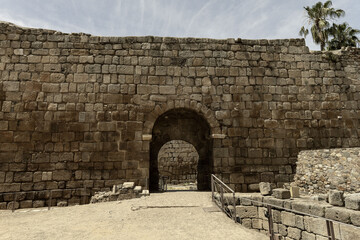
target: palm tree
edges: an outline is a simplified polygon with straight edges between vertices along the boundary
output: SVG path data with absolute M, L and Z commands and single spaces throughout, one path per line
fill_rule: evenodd
M 337 25 L 338 24 L 333 24 L 331 28 L 328 29 L 328 33 L 332 38 L 328 43 L 328 50 L 334 50 L 339 49 L 342 47 L 350 46 L 352 47 L 356 47 L 358 43 L 360 43 L 359 39 L 356 35 L 360 33 L 360 30 L 351 28 L 346 22 L 345 23 Z
M 320 2 L 317 3 L 311 7 L 308 6 L 304 7 L 307 15 L 308 23 L 311 27 L 310 29 L 313 40 L 316 44 L 320 44 L 321 50 L 324 50 L 328 39 L 328 32 L 326 31 L 329 27 L 329 20 L 332 19 L 338 18 L 345 15 L 344 11 L 340 9 L 336 9 L 332 8 L 332 1 L 329 0 L 324 3 Z M 309 34 L 309 30 L 303 26 L 301 27 L 299 34 L 305 37 Z

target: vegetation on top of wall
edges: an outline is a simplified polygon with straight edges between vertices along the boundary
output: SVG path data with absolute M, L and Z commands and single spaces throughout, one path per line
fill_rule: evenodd
M 333 22 L 338 18 L 345 16 L 345 11 L 341 9 L 336 9 L 332 7 L 332 1 L 329 0 L 324 3 L 318 2 L 312 6 L 308 6 L 304 7 L 306 12 L 306 16 L 310 30 L 314 43 L 319 44 L 322 51 L 326 49 L 327 50 L 334 50 L 349 46 L 354 47 L 358 46 L 360 43 L 359 39 L 356 35 L 360 33 L 360 30 L 351 28 L 348 23 L 337 24 Z M 302 26 L 299 33 L 300 35 L 306 37 L 309 33 L 309 29 L 304 26 Z

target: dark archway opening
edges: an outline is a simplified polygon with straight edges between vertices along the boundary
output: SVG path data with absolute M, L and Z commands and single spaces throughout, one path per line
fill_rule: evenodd
M 210 136 L 210 129 L 209 125 L 205 119 L 197 113 L 195 111 L 183 108 L 171 110 L 161 115 L 155 122 L 152 133 L 152 140 L 150 144 L 150 181 L 149 183 L 150 191 L 158 191 L 159 182 L 158 155 L 162 146 L 168 142 L 174 140 L 181 140 L 189 143 L 194 146 L 199 156 L 197 168 L 197 189 L 203 191 L 210 190 L 210 177 L 212 170 L 212 140 Z

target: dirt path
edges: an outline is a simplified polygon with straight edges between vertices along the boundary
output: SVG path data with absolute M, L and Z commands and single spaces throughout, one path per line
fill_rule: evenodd
M 240 225 L 235 223 L 221 212 L 212 212 L 206 210 L 215 209 L 211 199 L 211 192 L 167 192 L 154 194 L 148 197 L 117 202 L 112 202 L 61 208 L 52 208 L 49 212 L 46 208 L 38 209 L 20 209 L 11 214 L 11 211 L 0 211 L 0 239 L 75 239 L 115 239 L 130 240 L 137 239 L 182 239 L 223 239 L 264 240 L 269 238 L 255 231 L 244 228 Z

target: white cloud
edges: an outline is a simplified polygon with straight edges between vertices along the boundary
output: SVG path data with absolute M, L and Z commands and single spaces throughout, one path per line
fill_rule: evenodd
M 294 1 L 282 0 L 226 0 L 195 0 L 104 0 L 100 1 L 94 0 L 0 0 L 2 4 L 0 11 L 0 20 L 9 21 L 23 26 L 32 27 L 47 28 L 67 32 L 84 32 L 96 35 L 126 36 L 133 35 L 137 36 L 146 35 L 184 37 L 237 38 L 297 38 L 299 29 L 304 23 L 304 13 L 303 6 L 315 4 L 313 0 Z M 360 29 L 360 16 L 357 12 L 360 7 L 360 1 L 350 0 L 333 0 L 334 8 L 342 8 L 348 13 L 344 19 L 353 27 Z M 316 47 L 309 36 L 307 40 L 311 49 Z

